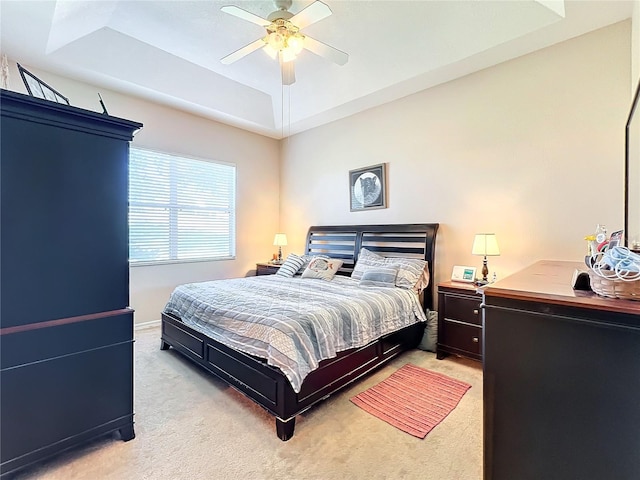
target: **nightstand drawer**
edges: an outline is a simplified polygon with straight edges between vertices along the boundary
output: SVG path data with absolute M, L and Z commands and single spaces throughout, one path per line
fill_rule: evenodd
M 455 349 L 460 353 L 469 353 L 481 355 L 482 333 L 482 328 L 478 326 L 461 323 L 457 321 L 444 319 L 444 325 L 445 327 L 442 332 L 439 332 L 439 343 L 447 347 Z
M 270 275 L 274 274 L 279 270 L 280 266 L 279 264 L 259 263 L 257 264 L 256 265 L 256 274 L 257 276 L 264 275 Z
M 482 321 L 480 305 L 481 303 L 480 299 L 476 297 L 472 297 L 458 296 L 449 294 L 444 297 L 445 303 L 446 304 L 439 307 L 444 309 L 446 319 L 456 320 L 461 322 L 470 323 L 477 325 L 481 325 Z
M 478 360 L 482 360 L 483 323 L 482 318 L 482 312 L 480 306 L 482 302 L 482 293 L 478 292 L 475 286 L 467 284 L 461 284 L 453 282 L 443 282 L 438 285 L 438 339 L 436 353 L 438 359 L 442 359 L 449 354 L 459 355 Z

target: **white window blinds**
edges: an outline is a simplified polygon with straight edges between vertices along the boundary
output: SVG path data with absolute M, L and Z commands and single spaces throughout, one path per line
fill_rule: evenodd
M 130 261 L 132 265 L 184 261 L 233 258 L 235 254 L 235 199 L 236 169 L 234 165 L 224 164 L 176 156 L 132 147 L 130 151 L 129 182 L 129 203 Z

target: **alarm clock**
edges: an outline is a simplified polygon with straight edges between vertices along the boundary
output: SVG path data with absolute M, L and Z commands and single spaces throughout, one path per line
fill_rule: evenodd
M 454 266 L 451 278 L 452 281 L 461 282 L 472 283 L 475 281 L 476 271 L 476 267 L 462 266 Z

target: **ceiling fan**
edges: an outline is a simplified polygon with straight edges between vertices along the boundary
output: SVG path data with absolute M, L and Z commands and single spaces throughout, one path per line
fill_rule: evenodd
M 273 0 L 277 10 L 268 15 L 266 19 L 260 17 L 236 6 L 225 6 L 221 8 L 222 11 L 266 28 L 266 35 L 230 54 L 221 59 L 222 64 L 230 64 L 261 48 L 274 58 L 278 57 L 281 67 L 283 85 L 290 85 L 295 82 L 294 63 L 293 61 L 302 50 L 306 49 L 339 65 L 345 65 L 348 60 L 348 54 L 326 44 L 301 33 L 302 29 L 327 17 L 332 14 L 331 9 L 324 3 L 318 0 L 312 3 L 295 15 L 287 10 L 292 6 L 292 0 Z

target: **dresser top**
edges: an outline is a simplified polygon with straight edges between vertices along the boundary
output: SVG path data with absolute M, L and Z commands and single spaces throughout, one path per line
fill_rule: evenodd
M 486 297 L 498 297 L 529 301 L 542 301 L 555 304 L 599 310 L 640 315 L 640 301 L 636 301 L 608 298 L 600 296 L 590 291 L 574 290 L 571 285 L 572 276 L 576 269 L 587 270 L 583 262 L 541 260 L 521 271 L 505 278 L 493 284 L 488 285 L 482 289 Z

